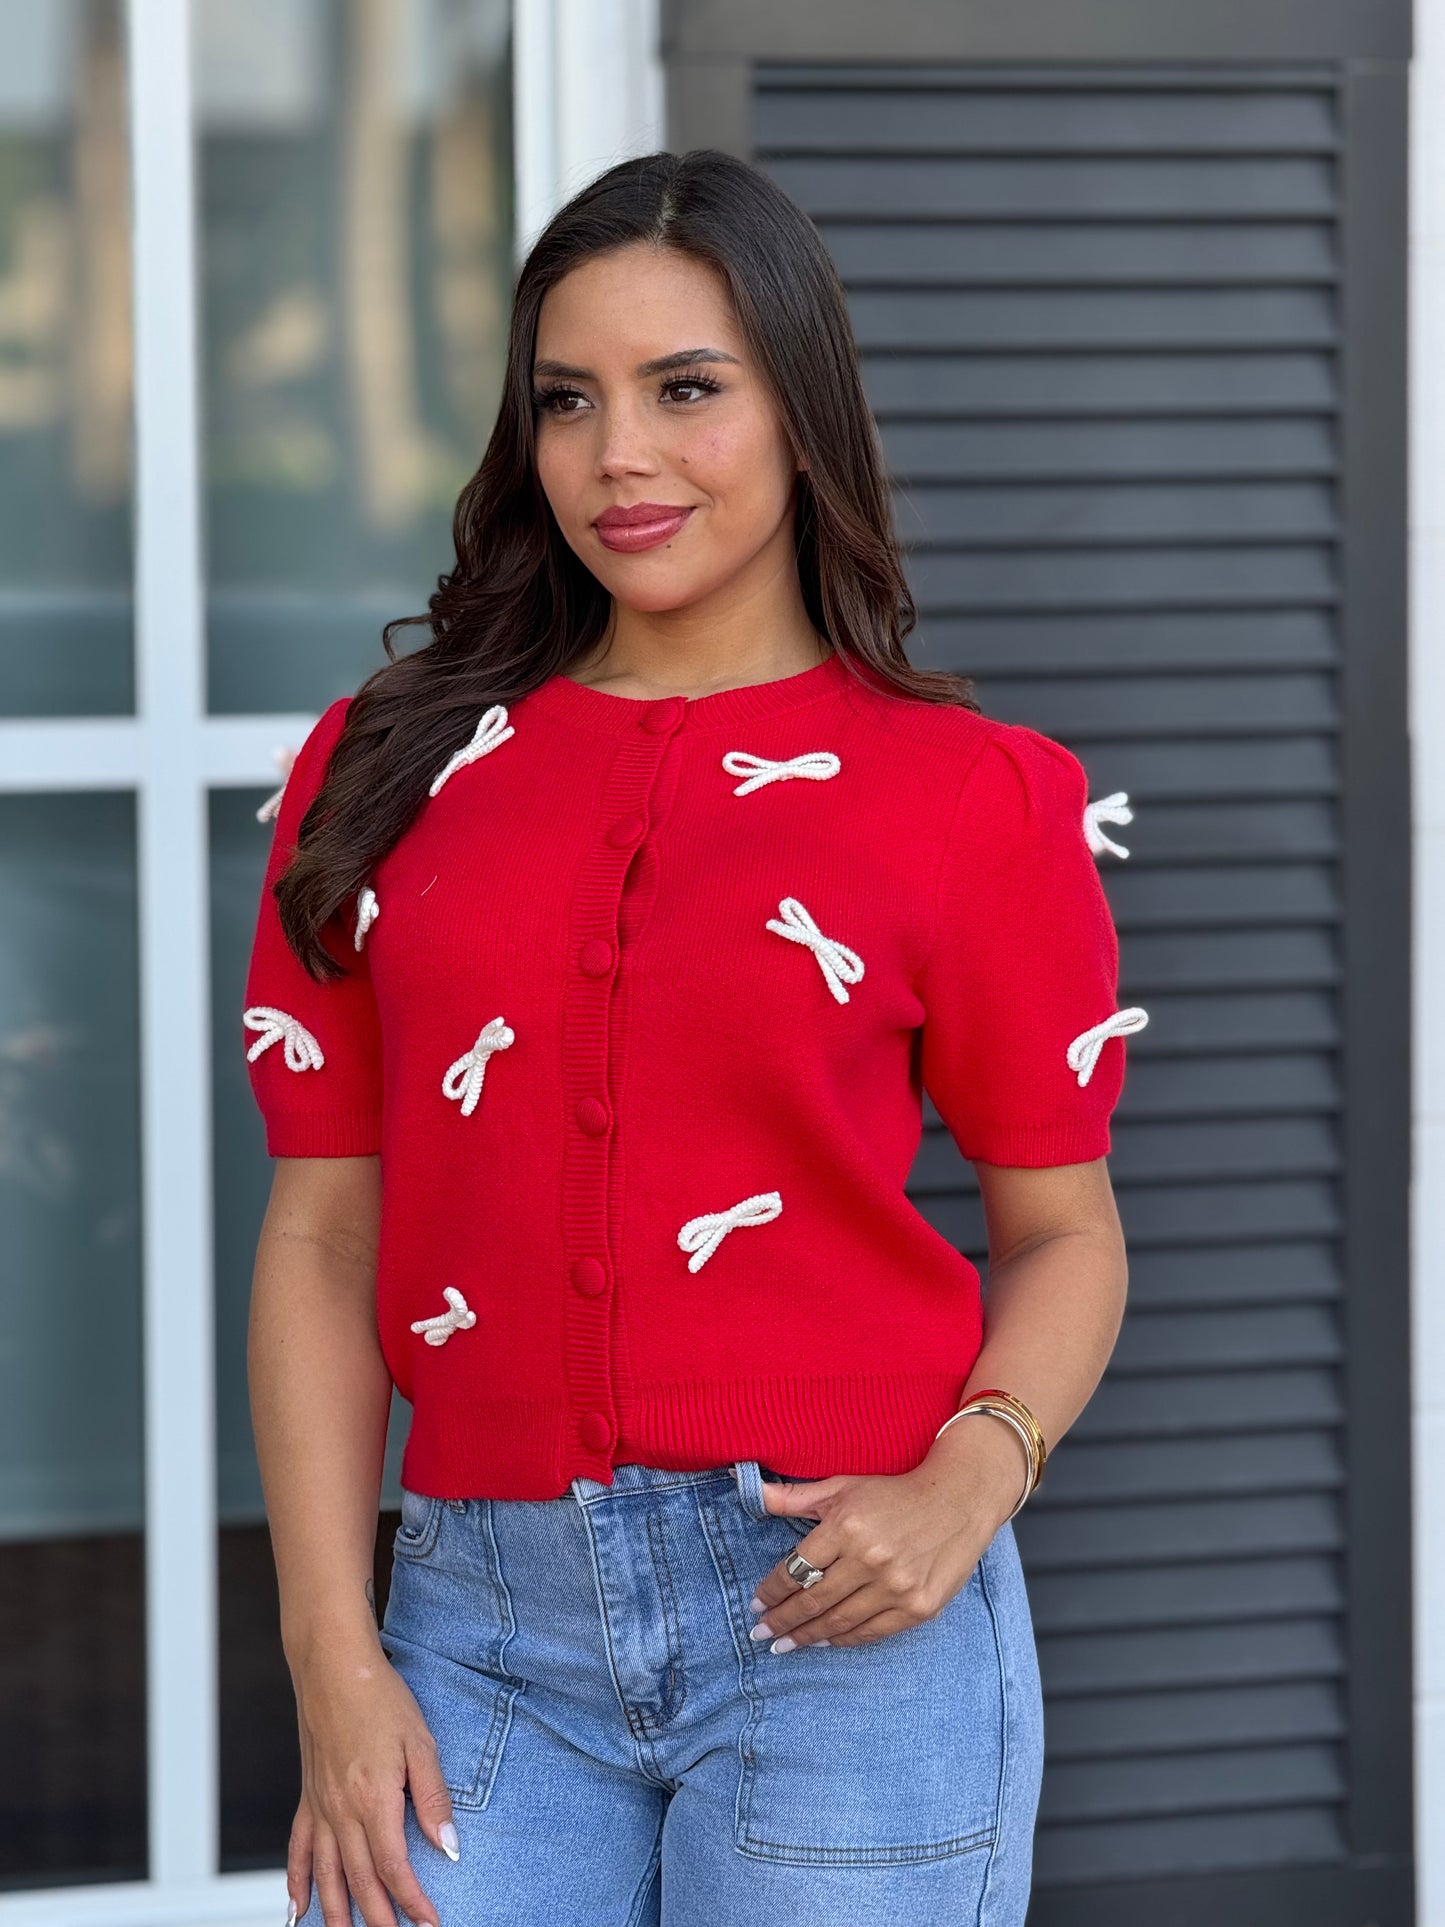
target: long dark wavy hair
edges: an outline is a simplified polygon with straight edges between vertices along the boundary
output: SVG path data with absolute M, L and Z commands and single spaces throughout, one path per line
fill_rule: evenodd
M 319 935 L 414 819 L 438 770 L 469 740 L 487 707 L 513 703 L 595 647 L 611 616 L 611 595 L 578 559 L 558 530 L 536 470 L 533 365 L 540 307 L 548 290 L 591 256 L 639 243 L 675 249 L 712 265 L 723 276 L 743 338 L 771 393 L 795 456 L 809 465 L 797 475 L 795 534 L 798 575 L 809 618 L 839 656 L 863 663 L 906 696 L 978 710 L 970 677 L 911 666 L 902 644 L 917 619 L 893 525 L 890 491 L 875 423 L 866 402 L 844 291 L 824 242 L 810 219 L 766 173 L 721 150 L 704 148 L 630 158 L 605 170 L 556 213 L 529 252 L 515 285 L 503 387 L 496 423 L 479 467 L 460 493 L 452 518 L 456 566 L 441 578 L 424 614 L 394 618 L 382 630 L 388 662 L 371 673 L 352 697 L 321 786 L 301 820 L 296 854 L 274 888 L 286 940 L 314 979 L 324 982 L 345 973 Z M 391 633 L 413 623 L 430 628 L 426 644 L 397 658 Z

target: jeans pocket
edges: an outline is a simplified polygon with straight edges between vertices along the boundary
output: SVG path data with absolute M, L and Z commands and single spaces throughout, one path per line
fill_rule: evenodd
M 510 1728 L 514 1703 L 525 1682 L 504 1665 L 504 1648 L 515 1630 L 510 1594 L 500 1573 L 490 1500 L 464 1503 L 433 1499 L 424 1517 L 414 1494 L 412 1521 L 403 1520 L 380 1637 L 383 1651 L 414 1697 L 437 1747 L 443 1781 L 456 1808 L 483 1808 L 490 1802 Z
M 734 1837 L 739 1850 L 753 1858 L 814 1865 L 878 1865 L 920 1862 L 992 1848 L 998 1836 L 1011 1710 L 995 1600 L 988 1589 L 987 1550 L 973 1576 L 932 1619 L 859 1645 L 828 1649 L 823 1664 L 810 1663 L 807 1647 L 778 1656 L 758 1641 L 745 1666 L 750 1710 L 742 1736 Z
M 409 1558 L 425 1558 L 436 1545 L 444 1502 L 438 1497 L 418 1493 L 401 1487 L 401 1519 L 393 1540 L 393 1554 Z

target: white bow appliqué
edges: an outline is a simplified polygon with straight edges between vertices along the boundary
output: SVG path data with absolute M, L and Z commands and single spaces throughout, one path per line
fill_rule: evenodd
M 510 1047 L 515 1040 L 514 1031 L 498 1015 L 484 1027 L 471 1049 L 452 1064 L 444 1076 L 442 1087 L 444 1095 L 453 1100 L 461 1099 L 461 1114 L 466 1117 L 474 1111 L 482 1088 L 488 1061 L 493 1051 Z
M 358 895 L 358 917 L 354 939 L 354 948 L 360 952 L 367 932 L 379 914 L 379 901 L 374 890 L 369 886 L 365 886 Z
M 248 1028 L 262 1033 L 246 1053 L 248 1062 L 253 1061 L 274 1044 L 284 1039 L 284 1056 L 288 1068 L 298 1072 L 323 1066 L 324 1058 L 318 1042 L 312 1033 L 294 1017 L 280 1009 L 264 1006 L 252 1006 L 243 1011 L 243 1021 Z
M 742 796 L 770 782 L 796 777 L 825 780 L 839 773 L 842 764 L 835 753 L 824 751 L 806 752 L 784 760 L 772 760 L 739 750 L 732 750 L 722 755 L 722 765 L 730 774 L 743 776 L 748 779 L 734 788 L 733 795 Z
M 783 1208 L 780 1194 L 774 1191 L 752 1196 L 722 1212 L 703 1214 L 688 1221 L 677 1234 L 679 1247 L 694 1254 L 688 1261 L 688 1271 L 696 1273 L 713 1253 L 729 1231 L 736 1227 L 762 1225 L 776 1218 Z
M 1066 1056 L 1070 1068 L 1076 1071 L 1078 1084 L 1082 1087 L 1088 1083 L 1105 1042 L 1112 1036 L 1123 1036 L 1140 1030 L 1148 1023 L 1148 1012 L 1140 1007 L 1131 1007 L 1114 1013 L 1108 1018 L 1077 1036 L 1068 1046 Z
M 445 1344 L 454 1331 L 465 1329 L 475 1325 L 477 1316 L 468 1306 L 461 1290 L 448 1286 L 442 1290 L 450 1308 L 446 1313 L 412 1322 L 410 1328 L 412 1332 L 422 1334 L 427 1345 L 438 1346 Z
M 288 746 L 279 746 L 273 749 L 273 759 L 283 774 L 284 779 L 281 785 L 256 811 L 257 820 L 264 823 L 278 814 L 285 790 L 287 781 L 297 753 L 296 749 Z
M 430 786 L 429 794 L 434 797 L 451 775 L 459 769 L 485 755 L 515 733 L 515 729 L 507 724 L 507 708 L 499 704 L 488 708 L 480 719 L 471 742 L 456 752 Z
M 1133 820 L 1133 812 L 1128 806 L 1126 792 L 1118 791 L 1086 805 L 1083 815 L 1084 834 L 1091 850 L 1097 855 L 1105 849 L 1122 858 L 1128 858 L 1129 851 L 1108 838 L 1098 827 L 1101 822 L 1127 823 Z
M 779 904 L 784 920 L 768 919 L 767 928 L 812 949 L 821 968 L 831 994 L 841 1004 L 850 1000 L 844 983 L 857 983 L 864 976 L 864 963 L 857 953 L 839 942 L 824 935 L 812 917 L 795 897 L 785 897 Z

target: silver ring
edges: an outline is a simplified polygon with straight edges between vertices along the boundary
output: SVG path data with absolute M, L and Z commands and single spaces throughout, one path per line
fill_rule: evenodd
M 810 1587 L 824 1576 L 824 1570 L 806 1559 L 797 1550 L 789 1553 L 784 1562 L 787 1569 L 803 1589 Z

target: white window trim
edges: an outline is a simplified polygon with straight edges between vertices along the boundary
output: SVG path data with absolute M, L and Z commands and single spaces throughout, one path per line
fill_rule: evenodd
M 286 711 L 257 715 L 193 719 L 180 740 L 160 738 L 160 732 L 140 718 L 0 720 L 0 793 L 141 789 L 158 754 L 181 770 L 184 780 L 203 789 L 263 786 L 272 791 L 282 779 L 274 757 L 277 749 L 297 747 L 317 720 L 316 713 Z
M 215 1440 L 206 795 L 184 746 L 195 741 L 204 711 L 204 610 L 199 483 L 196 216 L 190 88 L 189 0 L 148 0 L 127 10 L 128 106 L 133 184 L 133 320 L 135 367 L 135 622 L 137 725 L 142 755 L 137 788 L 141 1017 L 146 1643 L 150 1882 L 162 1890 L 209 1880 L 217 1865 L 219 1833 Z

